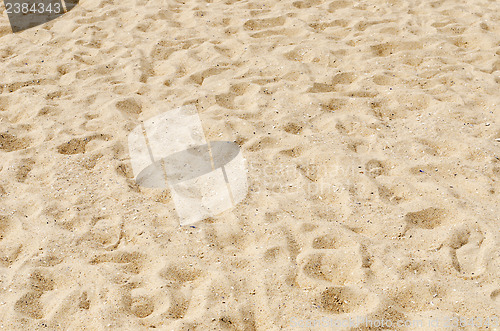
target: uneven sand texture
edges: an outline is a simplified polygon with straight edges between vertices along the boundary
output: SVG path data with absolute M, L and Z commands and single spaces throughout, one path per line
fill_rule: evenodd
M 500 317 L 499 195 L 500 191 L 500 1 L 473 0 L 309 1 L 84 0 L 70 12 L 43 25 L 13 35 L 3 5 L 0 13 L 0 327 L 11 330 L 124 330 L 154 328 L 162 330 L 262 330 L 293 329 L 299 321 L 326 319 L 337 320 L 360 317 L 397 321 L 452 317 Z M 236 208 L 188 227 L 180 227 L 169 190 L 149 189 L 135 185 L 126 137 L 140 122 L 175 107 L 195 104 L 208 140 L 237 141 L 248 164 L 249 195 Z M 370 329 L 365 325 L 357 325 L 356 330 Z

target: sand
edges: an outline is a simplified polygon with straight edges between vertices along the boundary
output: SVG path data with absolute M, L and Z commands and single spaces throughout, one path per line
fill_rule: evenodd
M 499 207 L 500 181 L 500 1 L 397 1 L 304 0 L 300 1 L 181 1 L 83 0 L 73 10 L 51 22 L 13 34 L 3 5 L 0 9 L 0 325 L 5 330 L 137 330 L 141 329 L 180 330 L 373 329 L 383 321 L 386 329 L 405 329 L 397 322 L 413 323 L 414 329 L 458 329 L 446 319 L 461 318 L 467 330 L 477 330 L 489 320 L 490 329 L 499 330 L 500 304 Z M 144 188 L 135 183 L 126 137 L 140 122 L 179 106 L 196 107 L 208 140 L 237 141 L 248 164 L 248 196 L 234 208 L 190 226 L 180 226 L 169 189 Z

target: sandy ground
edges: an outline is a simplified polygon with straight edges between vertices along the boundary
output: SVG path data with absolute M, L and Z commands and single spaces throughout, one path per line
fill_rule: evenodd
M 263 1 L 83 0 L 74 10 L 44 25 L 13 34 L 3 5 L 0 11 L 0 325 L 7 330 L 61 329 L 76 330 L 140 329 L 181 330 L 267 330 L 305 328 L 371 329 L 368 323 L 338 325 L 348 319 L 379 321 L 408 322 L 424 321 L 420 329 L 456 328 L 445 319 L 461 317 L 466 329 L 474 330 L 488 322 L 498 331 L 500 305 L 499 206 L 500 183 L 500 1 L 427 1 L 421 0 L 359 1 L 341 0 Z M 249 195 L 235 208 L 190 226 L 181 227 L 169 190 L 149 189 L 135 184 L 126 137 L 142 121 L 182 105 L 196 105 L 207 139 L 237 141 L 248 164 Z

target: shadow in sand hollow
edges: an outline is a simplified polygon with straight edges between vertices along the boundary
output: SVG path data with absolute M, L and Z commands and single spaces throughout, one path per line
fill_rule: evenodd
M 4 0 L 4 3 L 13 33 L 15 33 L 43 24 L 57 18 L 72 9 L 78 4 L 79 0 Z

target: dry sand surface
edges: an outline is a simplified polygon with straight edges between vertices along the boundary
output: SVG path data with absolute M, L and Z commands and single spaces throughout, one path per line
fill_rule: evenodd
M 469 323 L 464 329 L 475 330 L 488 319 L 498 326 L 500 315 L 499 197 L 500 191 L 500 2 L 483 0 L 410 0 L 368 1 L 334 0 L 263 1 L 83 0 L 72 11 L 48 23 L 13 34 L 3 5 L 0 11 L 0 325 L 6 330 L 125 330 L 155 328 L 162 330 L 240 330 L 313 329 L 314 321 L 336 322 L 351 318 L 425 321 L 419 329 L 437 329 L 428 322 L 454 317 Z M 190 226 L 181 227 L 169 190 L 144 188 L 135 183 L 126 136 L 142 121 L 182 105 L 196 105 L 208 140 L 237 141 L 247 162 L 249 191 L 238 207 Z M 366 323 L 342 328 L 371 329 Z

